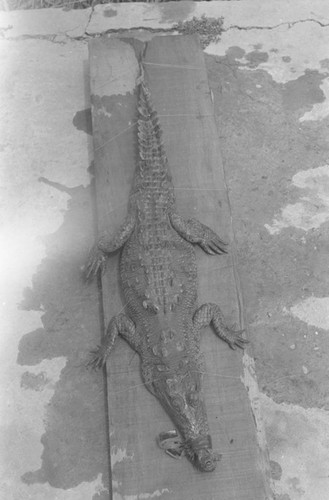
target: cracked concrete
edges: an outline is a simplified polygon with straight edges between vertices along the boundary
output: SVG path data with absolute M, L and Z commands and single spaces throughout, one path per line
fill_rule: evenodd
M 312 2 L 312 9 L 307 1 L 295 2 L 291 1 L 285 2 L 280 1 L 268 2 L 263 2 L 261 6 L 255 2 L 245 1 L 241 2 L 238 10 L 236 3 L 223 2 L 219 4 L 212 2 L 206 4 L 195 2 L 180 2 L 180 7 L 174 8 L 171 3 L 145 9 L 144 4 L 134 4 L 131 8 L 124 4 L 117 10 L 115 6 L 97 5 L 87 29 L 88 34 L 119 29 L 163 29 L 171 30 L 173 24 L 179 21 L 187 20 L 204 15 L 208 17 L 215 17 L 224 16 L 224 31 L 237 30 L 249 30 L 253 29 L 264 30 L 272 30 L 283 25 L 290 26 L 298 23 L 313 22 L 325 27 L 329 25 L 327 7 L 321 0 Z M 106 15 L 107 11 L 111 11 L 111 16 Z
M 71 38 L 84 36 L 86 31 L 87 26 L 90 20 L 92 9 L 82 9 L 66 11 L 61 9 L 50 9 L 30 10 L 1 12 L 0 17 L 0 31 L 5 38 L 15 39 L 24 36 L 35 37 L 53 35 L 59 36 L 62 35 L 70 36 Z
M 328 500 L 328 421 L 329 399 L 328 386 L 329 326 L 328 303 L 328 158 L 329 82 L 328 43 L 329 5 L 325 1 L 235 0 L 226 2 L 99 5 L 93 9 L 66 11 L 56 9 L 0 13 L 0 41 L 2 120 L 0 155 L 3 175 L 2 238 L 6 243 L 1 261 L 2 290 L 1 357 L 1 434 L 3 455 L 1 493 L 7 499 L 108 499 L 106 431 L 100 374 L 86 374 L 78 368 L 99 331 L 96 290 L 84 288 L 77 275 L 92 241 L 88 167 L 92 159 L 87 40 L 103 32 L 120 33 L 127 30 L 146 40 L 155 33 L 171 32 L 175 23 L 195 16 L 224 17 L 224 30 L 219 43 L 209 45 L 206 51 L 208 73 L 213 95 L 231 203 L 246 316 L 255 357 L 255 368 L 261 391 L 259 395 L 247 375 L 253 376 L 254 364 L 246 360 L 246 381 L 258 423 L 259 439 L 267 440 L 272 466 L 273 489 L 277 500 Z M 161 490 L 146 494 L 161 497 Z
M 305 23 L 309 22 L 318 24 L 322 27 L 327 27 L 329 26 L 329 22 L 327 23 L 322 22 L 316 19 L 308 18 L 304 19 L 299 19 L 295 21 L 285 21 L 277 24 L 265 26 L 261 25 L 257 26 L 258 25 L 251 25 L 245 26 L 233 25 L 229 26 L 225 31 L 228 31 L 234 29 L 247 31 L 250 30 L 274 30 L 282 26 L 286 26 L 289 28 L 297 24 Z
M 245 1 L 241 2 L 237 10 L 236 2 L 206 3 L 183 1 L 176 5 L 170 2 L 159 5 L 153 5 L 147 6 L 143 3 L 125 4 L 118 6 L 114 4 L 97 5 L 89 9 L 65 11 L 58 9 L 52 9 L 32 11 L 23 11 L 1 12 L 1 19 L 0 32 L 4 38 L 18 38 L 24 36 L 35 37 L 53 35 L 79 39 L 85 37 L 94 36 L 100 33 L 116 33 L 128 29 L 167 32 L 174 32 L 173 25 L 177 22 L 203 16 L 212 17 L 224 16 L 224 32 L 235 30 L 245 31 L 252 30 L 274 30 L 285 25 L 289 28 L 297 24 L 311 22 L 325 28 L 329 26 L 327 7 L 322 0 L 313 1 L 311 7 L 308 0 L 299 0 L 298 4 L 292 1 L 275 0 L 272 2 L 265 2 L 259 7 L 257 2 Z

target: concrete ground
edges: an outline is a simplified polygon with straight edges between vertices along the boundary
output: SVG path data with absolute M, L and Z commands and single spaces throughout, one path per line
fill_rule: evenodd
M 328 56 L 329 4 L 321 0 L 235 0 L 219 2 L 146 4 L 112 4 L 79 11 L 50 10 L 1 13 L 0 23 L 1 121 L 2 208 L 1 245 L 2 308 L 0 366 L 1 393 L 1 496 L 7 500 L 42 499 L 108 499 L 106 418 L 102 374 L 87 372 L 83 365 L 88 349 L 95 344 L 100 332 L 97 287 L 84 287 L 79 272 L 93 238 L 93 219 L 88 168 L 92 160 L 87 41 L 102 32 L 142 28 L 144 39 L 160 29 L 165 33 L 177 21 L 203 15 L 224 17 L 224 31 L 219 42 L 210 44 L 205 50 L 232 210 L 245 313 L 256 364 L 245 354 L 245 379 L 259 431 L 259 439 L 266 437 L 272 468 L 272 487 L 276 500 L 329 500 L 329 465 L 329 298 L 328 294 L 329 242 L 329 60 Z M 256 370 L 259 392 L 249 382 Z M 112 495 L 116 500 L 125 499 L 118 490 Z M 151 498 L 158 496 L 150 492 L 138 498 Z

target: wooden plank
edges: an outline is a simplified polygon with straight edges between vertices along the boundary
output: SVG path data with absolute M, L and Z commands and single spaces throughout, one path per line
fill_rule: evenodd
M 172 429 L 173 425 L 158 402 L 143 386 L 140 375 L 139 358 L 123 340 L 119 340 L 108 363 L 108 393 L 113 499 L 148 498 L 211 500 L 262 500 L 267 499 L 263 457 L 256 440 L 254 421 L 245 387 L 241 381 L 242 373 L 241 354 L 231 350 L 208 329 L 204 332 L 202 347 L 206 357 L 205 396 L 214 450 L 222 452 L 222 459 L 214 473 L 197 472 L 186 459 L 175 461 L 158 448 L 155 437 L 162 431 Z M 230 240 L 230 214 L 226 193 L 213 109 L 203 55 L 196 37 L 154 37 L 148 44 L 145 56 L 146 74 L 164 134 L 164 141 L 174 181 L 179 212 L 184 215 L 192 215 L 210 226 L 225 239 Z M 104 37 L 90 41 L 90 58 L 97 203 L 99 227 L 113 230 L 122 222 L 127 210 L 127 202 L 135 166 L 136 138 L 136 111 L 135 80 L 139 71 L 136 57 L 143 45 L 136 40 L 125 38 L 117 39 Z M 240 322 L 232 255 L 209 257 L 196 248 L 199 273 L 199 303 L 209 301 L 219 303 L 229 323 Z M 102 281 L 105 321 L 124 309 L 118 286 L 118 255 L 109 259 L 108 270 Z

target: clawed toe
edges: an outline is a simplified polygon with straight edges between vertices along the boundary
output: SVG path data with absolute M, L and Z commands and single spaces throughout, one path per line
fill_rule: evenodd
M 210 239 L 199 243 L 202 249 L 207 253 L 211 255 L 222 254 L 227 254 L 226 248 L 222 248 L 227 244 L 220 240 L 214 239 Z
M 235 346 L 237 346 L 241 348 L 242 349 L 244 349 L 245 348 L 247 343 L 248 343 L 250 342 L 244 339 L 238 339 L 236 340 L 235 341 Z
M 218 254 L 227 253 L 227 251 L 223 248 L 216 242 L 213 241 L 209 243 L 209 247 L 216 253 Z
M 249 342 L 250 341 L 241 336 L 245 332 L 245 328 L 241 330 L 229 330 L 229 338 L 228 342 L 230 347 L 234 350 L 238 347 L 242 349 L 244 349 Z
M 87 282 L 91 281 L 98 273 L 100 269 L 103 275 L 106 269 L 106 257 L 102 251 L 95 247 L 90 253 L 90 255 L 86 265 L 82 269 L 84 280 Z
M 217 252 L 216 252 L 210 248 L 209 244 L 204 243 L 200 243 L 200 246 L 204 252 L 210 255 L 216 255 Z
M 105 366 L 106 360 L 103 355 L 101 346 L 100 346 L 96 349 L 91 351 L 89 359 L 86 365 L 87 367 L 95 370 L 99 370 Z
M 210 255 L 223 254 L 227 254 L 227 251 L 224 249 L 220 247 L 213 242 L 207 242 L 205 243 L 200 243 L 200 247 L 208 254 Z
M 227 243 L 222 241 L 223 240 L 217 239 L 212 241 L 213 246 L 216 248 L 216 252 L 219 253 L 223 253 L 227 254 L 228 253 L 226 249 L 224 247 L 228 246 L 227 245 Z

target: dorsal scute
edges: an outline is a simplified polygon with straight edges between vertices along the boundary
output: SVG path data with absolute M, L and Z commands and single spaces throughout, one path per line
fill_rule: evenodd
M 162 131 L 158 115 L 153 105 L 150 91 L 147 84 L 145 72 L 141 62 L 141 76 L 137 79 L 138 86 L 137 121 L 137 144 L 138 148 L 137 155 L 138 160 L 135 178 L 134 190 L 136 189 L 146 198 L 152 199 L 153 207 L 148 213 L 153 213 L 154 207 L 159 203 L 159 210 L 163 211 L 163 199 L 167 200 L 166 204 L 168 208 L 172 206 L 174 202 L 174 198 L 173 187 L 170 173 L 168 167 L 168 162 L 162 138 Z
M 139 114 L 138 119 L 138 133 L 137 131 L 139 151 L 141 159 L 153 156 L 155 160 L 158 159 L 163 162 L 166 160 L 165 150 L 161 139 L 162 133 L 157 113 L 153 107 L 150 92 L 145 81 L 145 74 L 143 68 L 141 68 L 141 73 L 139 93 L 139 100 L 137 109 Z

